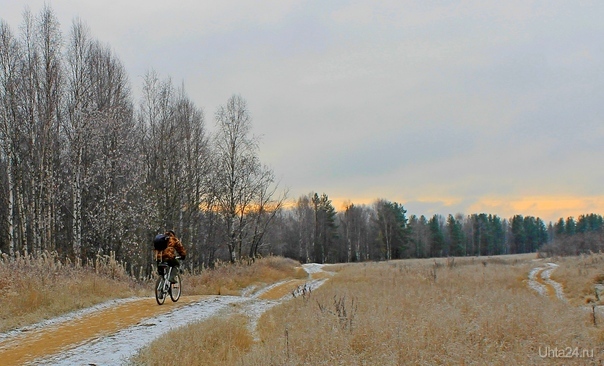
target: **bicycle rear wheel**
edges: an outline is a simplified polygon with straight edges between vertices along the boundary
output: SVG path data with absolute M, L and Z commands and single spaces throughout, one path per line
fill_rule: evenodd
M 162 305 L 166 299 L 166 295 L 163 291 L 164 283 L 164 277 L 159 277 L 156 282 L 155 287 L 155 297 L 158 304 L 158 305 Z
M 172 301 L 175 302 L 180 298 L 181 292 L 181 278 L 179 274 L 178 274 L 174 276 L 175 283 L 170 283 L 170 291 L 169 291 Z

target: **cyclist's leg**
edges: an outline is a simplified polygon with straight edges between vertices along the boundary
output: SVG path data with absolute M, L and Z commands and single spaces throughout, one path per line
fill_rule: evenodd
M 169 281 L 173 283 L 174 283 L 175 276 L 179 273 L 179 266 L 180 264 L 178 260 L 176 259 L 172 259 L 174 260 L 169 260 L 168 263 L 172 269 L 170 275 Z

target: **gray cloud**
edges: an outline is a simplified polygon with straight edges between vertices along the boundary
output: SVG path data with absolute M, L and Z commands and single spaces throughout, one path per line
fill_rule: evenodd
M 254 132 L 262 136 L 261 155 L 295 196 L 314 190 L 353 200 L 383 197 L 407 203 L 421 212 L 453 213 L 477 207 L 484 197 L 599 196 L 604 175 L 599 167 L 604 148 L 603 99 L 604 24 L 600 20 L 604 5 L 598 2 L 534 1 L 476 2 L 372 1 L 340 2 L 265 1 L 248 4 L 244 2 L 145 1 L 79 2 L 54 0 L 52 5 L 66 30 L 75 15 L 88 22 L 94 35 L 114 48 L 130 72 L 135 92 L 140 88 L 140 77 L 150 66 L 184 84 L 193 100 L 205 110 L 211 128 L 214 109 L 235 92 L 247 99 L 254 121 Z M 21 20 L 22 5 L 0 0 L 3 18 L 16 29 Z M 42 7 L 42 0 L 29 2 L 34 13 Z

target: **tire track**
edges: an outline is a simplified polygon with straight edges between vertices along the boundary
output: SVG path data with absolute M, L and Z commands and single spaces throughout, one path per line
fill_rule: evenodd
M 160 316 L 144 319 L 135 325 L 81 343 L 74 348 L 68 348 L 59 353 L 34 360 L 31 364 L 38 366 L 44 365 L 53 366 L 92 365 L 116 365 L 127 364 L 127 360 L 140 349 L 149 344 L 151 340 L 158 338 L 169 331 L 196 321 L 201 321 L 217 315 L 238 303 L 241 303 L 247 299 L 237 296 L 206 296 L 200 300 L 173 310 Z M 153 298 L 148 298 L 147 302 L 158 308 Z
M 268 309 L 290 298 L 292 291 L 303 282 L 314 289 L 323 284 L 327 278 L 317 279 L 322 269 L 314 265 L 302 266 L 308 274 L 308 280 L 291 280 L 279 282 L 258 291 L 243 291 L 244 296 L 183 296 L 178 303 L 167 302 L 162 306 L 157 306 L 153 298 L 134 298 L 112 301 L 31 326 L 0 334 L 0 357 L 3 365 L 20 365 L 24 364 L 47 365 L 79 365 L 83 364 L 108 365 L 124 364 L 133 355 L 152 340 L 175 328 L 197 321 L 202 321 L 226 312 L 241 310 L 250 317 L 250 329 L 254 335 L 258 319 Z
M 62 353 L 80 344 L 92 342 L 117 332 L 121 329 L 136 326 L 145 319 L 153 317 L 158 317 L 201 300 L 202 296 L 183 297 L 178 303 L 170 303 L 161 307 L 154 304 L 153 298 L 139 298 L 119 303 L 110 302 L 114 306 L 104 306 L 94 312 L 85 312 L 82 316 L 65 317 L 59 322 L 49 325 L 43 324 L 37 328 L 31 327 L 0 338 L 0 355 L 3 365 L 22 365 L 49 354 Z
M 559 283 L 551 279 L 551 273 L 559 266 L 554 263 L 546 263 L 545 266 L 533 268 L 529 273 L 528 278 L 528 286 L 543 296 L 554 297 L 562 301 L 567 301 L 565 294 L 564 296 L 563 286 Z

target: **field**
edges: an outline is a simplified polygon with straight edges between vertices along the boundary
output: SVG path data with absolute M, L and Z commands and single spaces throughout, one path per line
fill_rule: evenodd
M 131 297 L 130 302 L 107 312 L 125 319 L 119 312 L 133 306 L 176 316 L 185 307 L 190 315 L 195 301 L 200 309 L 223 298 L 230 303 L 200 321 L 186 324 L 149 343 L 126 362 L 133 365 L 385 365 L 460 365 L 603 364 L 602 345 L 604 338 L 604 297 L 594 289 L 604 281 L 604 254 L 593 254 L 576 257 L 540 258 L 534 255 L 406 260 L 304 267 L 309 275 L 294 261 L 276 257 L 265 258 L 254 263 L 225 264 L 199 274 L 185 274 L 187 293 L 179 307 L 158 307 L 149 296 L 151 281 L 134 281 L 111 256 L 97 258 L 89 263 L 74 265 L 47 253 L 39 257 L 23 256 L 14 261 L 3 260 L 0 264 L 0 290 L 3 301 L 0 314 L 0 330 L 4 331 L 93 305 L 115 297 Z M 28 344 L 37 345 L 36 357 L 45 357 L 42 333 L 57 336 L 62 332 L 74 337 L 68 322 L 63 328 L 31 330 L 19 333 L 18 338 L 0 333 L 0 352 L 8 359 L 28 360 L 33 350 Z M 85 322 L 104 317 L 103 311 L 77 321 Z M 74 346 L 56 344 L 53 353 Z M 309 285 L 324 279 L 322 286 L 311 290 Z M 72 339 L 76 344 L 91 341 Z M 152 326 L 157 321 L 144 321 Z M 166 352 L 166 339 L 171 351 Z
M 393 365 L 412 364 L 416 365 L 455 364 L 462 365 L 599 364 L 604 359 L 600 349 L 604 334 L 593 318 L 602 316 L 585 304 L 592 296 L 594 280 L 598 281 L 604 271 L 604 255 L 594 254 L 588 256 L 569 258 L 537 259 L 535 255 L 398 261 L 327 266 L 323 270 L 334 273 L 330 280 L 312 293 L 297 297 L 265 312 L 251 333 L 245 315 L 236 312 L 174 331 L 169 337 L 177 352 L 163 352 L 161 343 L 155 342 L 138 354 L 132 364 L 263 365 Z M 568 299 L 560 300 L 553 296 L 542 296 L 528 286 L 528 271 L 551 261 L 557 262 L 559 266 L 551 277 L 572 288 Z

